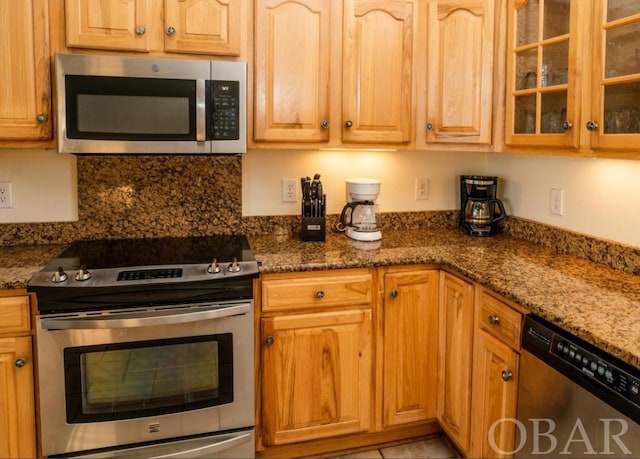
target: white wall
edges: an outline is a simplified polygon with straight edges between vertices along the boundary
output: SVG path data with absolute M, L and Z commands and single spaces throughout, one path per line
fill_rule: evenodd
M 313 177 L 314 173 L 320 173 L 327 200 L 328 213 L 339 213 L 346 202 L 345 191 L 345 179 L 357 177 L 375 178 L 381 181 L 381 193 L 378 202 L 382 212 L 399 211 L 450 210 L 459 208 L 458 194 L 459 174 L 481 174 L 485 171 L 486 153 L 477 153 L 406 151 L 260 151 L 248 151 L 243 158 L 243 216 L 270 215 L 294 215 L 300 213 L 300 177 L 306 176 Z M 281 184 L 283 178 L 295 178 L 297 182 L 298 198 L 297 203 L 283 203 L 281 199 Z M 415 201 L 415 179 L 425 177 L 429 179 L 429 193 L 428 200 Z
M 281 202 L 281 178 L 295 178 L 320 173 L 328 200 L 328 213 L 338 213 L 345 202 L 344 179 L 357 176 L 381 179 L 380 211 L 396 211 L 449 210 L 459 207 L 458 175 L 463 174 L 477 174 L 496 175 L 500 177 L 498 195 L 505 203 L 507 213 L 565 229 L 634 246 L 640 247 L 640 161 L 579 158 L 564 156 L 408 151 L 376 152 L 332 151 L 250 151 L 243 157 L 243 214 L 247 216 L 262 215 L 293 215 L 299 213 L 299 201 L 293 204 Z M 563 189 L 564 204 L 562 217 L 549 214 L 549 193 L 551 188 Z M 429 200 L 417 202 L 414 197 L 414 181 L 417 176 L 430 178 Z
M 500 194 L 505 203 L 507 213 L 566 229 L 640 247 L 640 161 L 632 160 L 577 158 L 558 156 L 506 154 L 488 154 L 487 171 L 502 178 Z M 563 189 L 563 216 L 549 214 L 549 194 L 551 188 Z
M 52 150 L 0 150 L 0 181 L 12 181 L 13 208 L 0 208 L 0 223 L 21 223 L 74 221 L 78 219 L 77 192 L 77 180 L 76 157 L 72 155 L 59 154 Z

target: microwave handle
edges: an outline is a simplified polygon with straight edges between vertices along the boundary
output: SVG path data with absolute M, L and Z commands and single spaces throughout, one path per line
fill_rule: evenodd
M 195 309 L 182 308 L 170 311 L 164 310 L 125 312 L 113 314 L 106 313 L 102 315 L 73 317 L 54 317 L 41 319 L 41 328 L 49 330 L 98 329 L 131 328 L 149 326 L 159 326 L 193 322 L 204 320 L 216 319 L 249 313 L 251 309 L 251 303 L 243 303 L 232 306 L 201 307 L 197 304 Z
M 206 105 L 207 107 L 206 95 L 205 80 L 198 79 L 196 82 L 196 141 L 201 142 L 206 141 Z

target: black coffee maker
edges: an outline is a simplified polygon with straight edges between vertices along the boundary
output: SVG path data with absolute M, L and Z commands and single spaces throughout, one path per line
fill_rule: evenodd
M 504 219 L 506 215 L 503 204 L 500 200 L 496 198 L 497 190 L 498 177 L 492 176 L 460 175 L 461 199 L 460 225 L 466 233 L 472 236 L 490 236 L 496 233 L 498 229 L 498 222 Z

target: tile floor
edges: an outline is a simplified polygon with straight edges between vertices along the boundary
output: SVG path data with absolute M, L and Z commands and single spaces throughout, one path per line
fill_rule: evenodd
M 389 447 L 376 450 L 360 452 L 338 457 L 331 459 L 375 459 L 426 458 L 456 458 L 460 457 L 456 451 L 445 438 L 439 437 L 416 442 Z

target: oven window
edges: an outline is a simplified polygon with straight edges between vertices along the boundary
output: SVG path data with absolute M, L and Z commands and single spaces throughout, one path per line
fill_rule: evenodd
M 71 423 L 92 422 L 133 418 L 186 411 L 233 402 L 233 368 L 232 333 L 215 335 L 126 343 L 68 348 L 64 350 L 67 421 Z

